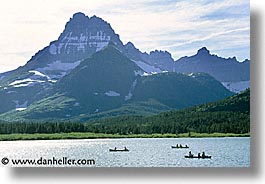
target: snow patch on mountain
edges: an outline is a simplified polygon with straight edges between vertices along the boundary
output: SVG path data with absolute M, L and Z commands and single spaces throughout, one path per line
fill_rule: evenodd
M 37 71 L 48 77 L 50 79 L 57 79 L 62 77 L 66 75 L 67 73 L 68 72 L 77 67 L 81 62 L 80 60 L 74 62 L 68 63 L 64 63 L 59 60 L 58 60 L 54 62 L 45 67 L 42 68 L 38 68 L 34 71 Z M 58 74 L 54 75 L 49 75 L 46 73 L 50 73 L 52 71 L 62 71 Z
M 153 74 L 144 72 L 143 75 L 140 76 L 151 76 Z
M 108 45 L 109 42 L 97 42 L 96 45 L 96 52 L 100 51 L 101 50 Z
M 13 102 L 15 103 L 15 110 L 18 111 L 26 110 L 28 105 L 28 101 L 26 101 L 22 104 L 20 104 L 18 100 L 14 100 Z
M 145 62 L 132 60 L 136 65 L 137 65 L 143 70 L 148 73 L 157 72 L 157 73 L 161 73 L 162 71 L 161 69 L 150 65 L 146 63 Z
M 95 48 L 97 52 L 101 50 L 106 46 L 108 45 L 110 40 L 111 40 L 111 36 L 107 35 L 104 31 L 97 31 L 95 36 L 92 32 L 81 33 L 80 35 L 76 35 L 71 31 L 69 31 L 63 38 L 54 43 L 53 43 L 49 46 L 49 50 L 50 54 L 54 55 L 61 54 L 70 54 L 70 52 L 74 52 L 76 51 L 85 53 L 89 48 Z
M 137 79 L 135 79 L 131 87 L 130 88 L 128 95 L 126 95 L 124 100 L 126 101 L 131 99 L 133 95 L 132 92 L 135 88 L 137 84 Z
M 16 88 L 21 87 L 32 86 L 38 83 L 42 83 L 46 81 L 39 80 L 35 80 L 28 78 L 20 80 L 16 80 L 9 84 L 9 86 L 15 87 Z
M 79 65 L 81 61 L 78 61 L 70 63 L 64 63 L 59 60 L 56 61 L 43 68 L 40 68 L 37 70 L 44 71 L 43 73 L 45 73 L 47 71 L 59 70 L 64 71 L 68 71 L 73 69 Z
M 102 41 L 110 41 L 111 37 L 107 35 L 102 31 L 97 31 L 96 35 L 92 36 L 94 35 L 90 35 L 92 34 L 90 33 L 89 39 L 92 39 Z
M 57 82 L 57 80 L 51 79 L 49 80 L 48 81 L 48 82 L 55 83 Z
M 20 107 L 22 108 L 17 108 L 14 110 L 18 111 L 22 111 L 28 109 L 26 108 Z
M 29 78 L 21 80 L 16 80 L 13 82 L 9 84 L 9 86 L 13 86 L 18 84 L 25 83 L 33 82 L 35 80 L 33 80 Z
M 164 71 L 160 72 L 154 72 L 148 73 L 144 72 L 141 76 L 148 76 L 155 75 L 161 73 L 168 73 L 168 71 Z
M 114 91 L 109 91 L 104 93 L 105 95 L 113 97 L 120 96 L 120 94 Z
M 140 70 L 136 71 L 134 71 L 135 76 L 139 76 L 137 75 L 141 76 L 145 73 L 144 72 Z
M 50 79 L 49 76 L 45 75 L 44 74 L 40 72 L 35 70 L 31 70 L 30 72 L 29 70 L 29 73 L 33 73 L 35 76 L 40 77 L 47 77 L 45 78 Z
M 195 78 L 196 78 L 196 75 L 193 73 L 183 73 L 190 77 Z M 198 74 L 199 74 L 199 73 L 198 72 Z
M 250 81 L 242 81 L 238 82 L 222 82 L 223 86 L 227 88 L 229 90 L 236 93 L 239 93 L 247 89 L 247 87 L 248 89 L 250 85 Z

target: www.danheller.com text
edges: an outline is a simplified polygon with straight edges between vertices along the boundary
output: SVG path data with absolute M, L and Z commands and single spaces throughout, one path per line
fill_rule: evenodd
M 54 157 L 50 158 L 45 158 L 41 157 L 38 159 L 10 159 L 6 157 L 5 157 L 1 159 L 1 161 L 2 165 L 21 166 L 83 166 L 96 165 L 96 161 L 93 159 L 72 159 L 67 157 L 57 158 Z

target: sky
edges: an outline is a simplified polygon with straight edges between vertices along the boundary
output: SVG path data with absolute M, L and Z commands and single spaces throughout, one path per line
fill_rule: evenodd
M 205 46 L 214 54 L 224 57 L 231 57 L 236 56 L 239 62 L 250 58 L 250 20 L 249 13 L 250 11 L 249 0 L 55 0 L 0 0 L 0 73 L 11 70 L 23 65 L 38 51 L 49 45 L 50 42 L 57 39 L 64 28 L 66 23 L 72 16 L 75 12 L 82 12 L 90 17 L 94 15 L 102 18 L 110 24 L 117 34 L 119 34 L 123 43 L 130 41 L 143 52 L 149 52 L 153 50 L 166 50 L 170 52 L 175 60 L 183 56 L 187 56 L 194 55 L 198 49 Z

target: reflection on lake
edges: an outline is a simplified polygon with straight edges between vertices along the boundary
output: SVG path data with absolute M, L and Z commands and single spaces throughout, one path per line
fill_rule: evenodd
M 250 167 L 250 140 L 249 136 L 244 138 L 146 138 L 124 139 L 103 139 L 69 140 L 56 140 L 24 141 L 14 141 L 0 142 L 0 160 L 4 157 L 16 159 L 24 158 L 29 159 L 38 159 L 42 157 L 46 159 L 50 159 L 54 157 L 59 159 L 65 157 L 72 159 L 94 159 L 96 163 L 94 166 L 99 167 Z M 192 159 L 184 158 L 184 155 L 188 155 L 189 151 L 195 154 L 204 152 L 208 155 L 212 155 L 212 159 Z M 123 148 L 126 146 L 131 151 L 127 152 L 108 152 L 111 147 Z M 173 149 L 170 147 L 177 144 L 188 145 L 189 149 Z

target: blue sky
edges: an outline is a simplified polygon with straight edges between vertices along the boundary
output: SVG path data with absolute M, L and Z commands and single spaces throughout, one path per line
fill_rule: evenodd
M 116 33 L 120 35 L 121 40 L 125 43 L 129 41 L 133 42 L 141 51 L 149 52 L 154 49 L 170 51 L 174 59 L 187 55 L 194 55 L 200 47 L 206 46 L 213 53 L 223 57 L 231 57 L 235 56 L 241 61 L 250 57 L 250 34 L 249 0 L 141 0 L 75 0 L 23 0 L 23 1 L 11 0 L 1 2 L 0 13 L 0 27 L 1 31 L 0 38 L 0 72 L 8 71 L 24 64 L 39 50 L 48 45 L 51 41 L 56 40 L 64 28 L 65 24 L 73 14 L 80 11 L 89 16 L 97 15 L 111 24 Z

